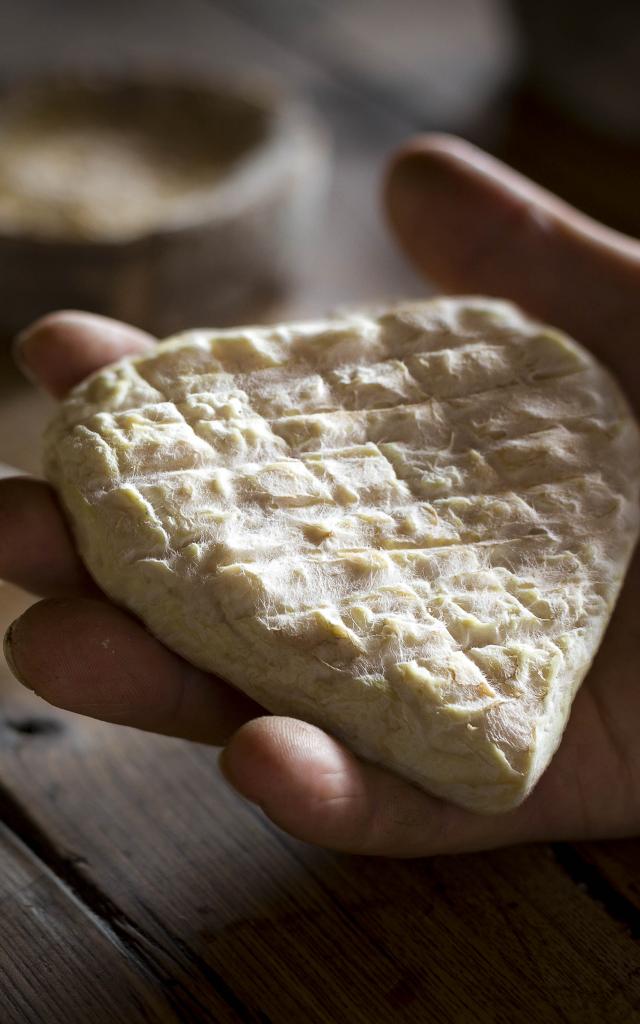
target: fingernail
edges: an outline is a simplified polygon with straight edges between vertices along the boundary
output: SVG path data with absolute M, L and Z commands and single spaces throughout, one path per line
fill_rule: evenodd
M 13 645 L 14 632 L 18 620 L 14 620 L 9 626 L 5 633 L 3 643 L 3 651 L 5 659 L 10 670 L 16 679 L 26 688 L 31 689 L 21 676 L 17 668 L 14 656 Z

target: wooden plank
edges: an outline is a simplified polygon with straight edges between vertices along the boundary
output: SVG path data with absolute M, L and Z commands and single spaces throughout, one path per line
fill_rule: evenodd
M 100 920 L 93 917 L 25 847 L 0 822 L 0 961 L 2 965 L 0 988 L 0 1013 L 3 1024 L 85 1024 L 86 1020 L 141 1022 L 177 1022 L 181 1019 L 173 1010 L 159 980 L 131 955 Z
M 620 920 L 636 938 L 640 940 L 640 840 L 627 839 L 596 843 L 580 843 L 571 848 L 571 855 L 568 859 L 568 870 L 572 871 L 577 882 L 590 892 L 593 898 L 608 908 L 609 912 Z
M 174 968 L 170 950 L 152 948 L 133 923 L 117 910 L 93 878 L 85 878 L 75 870 L 83 855 L 67 847 L 57 847 L 31 816 L 32 809 L 21 806 L 6 778 L 0 781 L 0 1019 L 3 1024 L 42 1024 L 76 1024 L 128 1021 L 181 1022 L 216 1020 L 223 1023 L 254 1019 L 221 983 L 208 985 L 201 999 L 186 969 L 181 976 Z M 0 657 L 0 754 L 10 754 L 17 767 L 26 753 L 23 771 L 31 770 L 28 750 L 63 744 L 68 720 L 82 724 L 84 755 L 66 770 L 82 770 L 82 757 L 90 759 L 92 723 L 53 708 L 17 684 Z M 26 608 L 32 600 L 12 586 L 0 586 L 0 628 Z M 35 789 L 45 792 L 53 810 L 60 782 L 42 777 Z M 82 975 L 82 983 L 74 983 L 75 973 Z M 93 825 L 100 827 L 98 812 Z M 72 777 L 65 780 L 72 787 Z
M 417 865 L 393 864 L 381 873 L 376 862 L 362 860 L 358 883 L 383 889 L 387 898 L 381 910 L 367 920 L 368 933 L 375 939 L 394 946 L 406 961 L 413 945 L 431 952 L 433 948 L 420 914 L 410 916 L 410 932 L 395 908 L 409 909 L 421 893 L 431 900 L 430 924 L 438 929 L 438 947 L 442 977 L 455 978 L 474 995 L 476 1013 L 480 1003 L 490 1019 L 491 1008 L 501 1007 L 495 1019 L 521 1019 L 545 1020 L 544 1000 L 548 1000 L 548 1020 L 630 1020 L 637 1011 L 640 989 L 637 984 L 627 985 L 629 972 L 637 971 L 637 953 L 624 930 L 606 918 L 605 914 L 593 916 L 590 894 L 574 886 L 574 877 L 559 869 L 555 848 L 537 846 L 473 856 L 439 858 Z M 339 881 L 332 872 L 331 889 L 340 899 L 353 882 L 344 873 Z M 617 954 L 619 937 L 630 956 L 619 976 Z M 459 969 L 467 960 L 476 967 Z
M 0 771 L 14 798 L 31 811 L 27 838 L 36 845 L 44 834 L 80 890 L 102 892 L 114 916 L 127 922 L 158 972 L 170 965 L 174 984 L 184 985 L 204 1006 L 214 996 L 219 979 L 235 1003 L 278 1024 L 292 1019 L 382 1022 L 393 1019 L 447 1021 L 471 1018 L 480 1022 L 527 1021 L 627 1022 L 640 1006 L 639 954 L 635 943 L 572 879 L 544 847 L 423 862 L 370 861 L 329 854 L 288 839 L 266 824 L 257 812 L 230 794 L 215 772 L 214 753 L 175 741 L 61 716 L 65 732 L 20 735 L 0 747 Z

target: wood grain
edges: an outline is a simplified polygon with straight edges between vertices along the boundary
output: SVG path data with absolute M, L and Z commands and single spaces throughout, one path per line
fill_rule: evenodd
M 86 1021 L 125 1020 L 138 1024 L 151 1021 L 176 1022 L 180 1020 L 171 1007 L 170 991 L 164 991 L 160 979 L 154 977 L 142 960 L 131 955 L 119 942 L 108 924 L 92 914 L 29 849 L 22 845 L 5 825 L 0 824 L 0 903 L 2 918 L 0 933 L 0 961 L 2 965 L 2 1024 L 37 1024 L 45 1020 L 65 1020 L 70 1024 L 82 1024 Z
M 575 878 L 592 896 L 596 901 L 606 906 L 612 916 L 616 917 L 636 940 L 640 940 L 640 843 L 634 839 L 595 843 L 582 843 L 568 848 L 569 864 Z
M 16 832 L 99 912 L 115 925 L 122 940 L 144 950 L 157 974 L 170 969 L 174 984 L 204 1006 L 222 992 L 227 1002 L 279 1024 L 293 1019 L 373 1021 L 422 1019 L 426 1006 L 434 1020 L 516 1021 L 629 1021 L 640 1006 L 637 947 L 626 929 L 575 882 L 549 848 L 535 847 L 483 855 L 410 863 L 347 858 L 313 849 L 281 835 L 254 810 L 230 793 L 216 772 L 214 753 L 175 741 L 107 727 L 54 713 L 61 730 L 15 737 L 0 744 L 0 772 L 15 801 L 29 811 L 28 822 L 4 809 Z M 21 720 L 18 706 L 9 711 L 14 722 Z

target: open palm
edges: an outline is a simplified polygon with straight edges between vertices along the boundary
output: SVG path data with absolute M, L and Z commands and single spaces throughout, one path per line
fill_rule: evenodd
M 360 761 L 321 730 L 296 720 L 271 716 L 226 684 L 189 666 L 154 639 L 133 619 L 103 600 L 80 565 L 52 492 L 42 481 L 8 477 L 0 482 L 0 575 L 50 598 L 33 606 L 11 627 L 7 653 L 16 676 L 51 703 L 99 718 L 218 745 L 226 744 L 221 763 L 228 780 L 283 828 L 308 841 L 352 852 L 406 856 L 475 849 L 536 839 L 589 838 L 633 834 L 640 828 L 640 627 L 640 557 L 635 558 L 602 648 L 575 702 L 562 745 L 532 796 L 518 809 L 497 817 L 481 817 L 430 797 L 386 771 Z M 466 143 L 446 137 L 428 136 L 410 143 L 393 161 L 385 188 L 390 219 L 403 247 L 426 276 L 448 291 L 500 295 L 517 301 L 536 316 L 567 329 L 614 369 L 640 413 L 640 244 L 600 227 Z M 84 314 L 58 313 L 36 323 L 20 341 L 19 357 L 28 373 L 58 396 L 88 373 L 125 353 L 142 351 L 153 341 L 135 329 Z

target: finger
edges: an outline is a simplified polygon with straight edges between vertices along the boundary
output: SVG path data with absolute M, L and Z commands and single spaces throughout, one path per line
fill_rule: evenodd
M 56 397 L 62 397 L 72 387 L 91 373 L 103 366 L 127 355 L 143 354 L 153 343 L 154 339 L 148 334 L 136 328 L 102 316 L 76 311 L 60 311 L 45 316 L 34 323 L 15 340 L 15 358 L 27 376 Z
M 96 588 L 75 552 L 73 542 L 54 492 L 47 483 L 29 477 L 9 476 L 0 480 L 0 578 L 40 596 L 62 596 L 77 592 L 90 592 Z
M 600 225 L 472 145 L 454 137 L 428 135 L 412 141 L 397 154 L 390 167 L 385 188 L 386 209 L 399 240 L 417 267 L 440 287 L 453 292 L 475 292 L 512 298 L 538 317 L 565 329 L 589 346 L 627 380 L 632 372 L 636 389 L 640 394 L 640 362 L 636 356 L 640 335 L 640 243 Z
M 220 758 L 220 767 L 230 783 L 245 797 L 258 805 L 278 826 L 301 840 L 337 850 L 360 854 L 410 857 L 484 849 L 540 838 L 545 824 L 539 818 L 538 807 L 528 802 L 508 814 L 492 816 L 477 815 L 430 796 L 386 770 L 361 761 L 339 743 L 318 728 L 291 718 L 258 718 L 243 726 L 231 739 Z
M 223 743 L 236 728 L 262 710 L 250 700 L 218 679 L 194 668 L 168 650 L 146 631 L 143 626 L 122 611 L 104 602 L 86 599 L 47 600 L 33 606 L 10 627 L 4 642 L 7 660 L 17 678 L 51 704 L 90 717 L 214 745 Z

